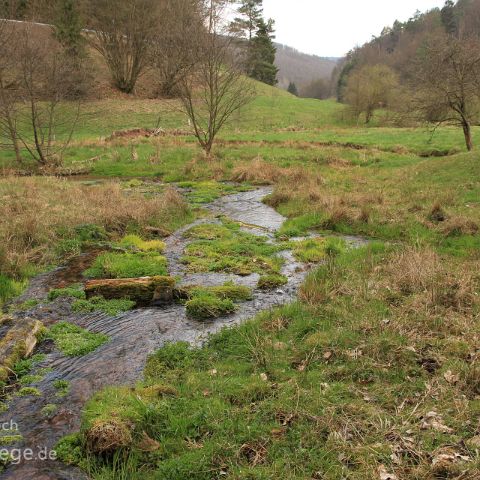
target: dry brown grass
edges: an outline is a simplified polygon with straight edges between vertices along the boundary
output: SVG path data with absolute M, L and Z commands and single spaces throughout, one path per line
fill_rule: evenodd
M 118 419 L 100 420 L 95 421 L 88 431 L 86 433 L 87 447 L 90 452 L 98 454 L 112 453 L 119 449 L 131 446 L 133 439 L 132 441 L 131 427 Z
M 394 297 L 401 298 L 403 305 L 408 304 L 412 310 L 429 310 L 433 312 L 448 310 L 466 314 L 471 313 L 473 308 L 479 301 L 477 293 L 478 281 L 473 274 L 471 269 L 467 271 L 460 265 L 456 265 L 451 262 L 445 264 L 443 259 L 431 249 L 427 248 L 408 247 L 402 251 L 391 256 L 388 263 L 382 271 L 386 274 L 384 286 Z
M 172 189 L 168 189 L 161 195 L 148 199 L 139 194 L 124 194 L 120 185 L 113 182 L 95 186 L 89 186 L 74 182 L 55 178 L 35 177 L 21 178 L 12 177 L 0 180 L 0 237 L 2 241 L 0 248 L 0 272 L 9 275 L 19 275 L 29 263 L 45 264 L 55 260 L 54 246 L 76 226 L 84 224 L 93 224 L 103 227 L 109 232 L 121 234 L 129 226 L 165 225 L 175 216 L 187 214 L 187 206 L 181 196 Z

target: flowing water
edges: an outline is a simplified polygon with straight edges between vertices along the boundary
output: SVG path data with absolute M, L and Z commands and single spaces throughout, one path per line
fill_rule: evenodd
M 134 384 L 141 377 L 147 357 L 167 342 L 185 341 L 198 345 L 212 333 L 250 318 L 260 311 L 285 303 L 293 298 L 306 272 L 306 267 L 296 262 L 290 252 L 286 252 L 284 273 L 289 279 L 288 285 L 272 292 L 255 291 L 253 300 L 240 304 L 237 312 L 233 315 L 210 322 L 199 322 L 188 318 L 182 305 L 134 310 L 113 318 L 102 314 L 71 314 L 70 300 L 58 299 L 51 303 L 44 303 L 24 313 L 17 313 L 17 317 L 27 316 L 38 319 L 48 326 L 60 321 L 67 321 L 92 331 L 108 334 L 110 341 L 88 355 L 72 358 L 61 355 L 48 340 L 40 345 L 40 352 L 45 354 L 45 359 L 36 367 L 53 369 L 41 381 L 33 385 L 41 391 L 42 396 L 14 397 L 8 411 L 1 414 L 0 423 L 12 422 L 24 438 L 19 448 L 24 452 L 31 448 L 34 458 L 52 450 L 60 437 L 78 430 L 80 423 L 80 411 L 92 394 L 108 385 Z M 224 215 L 248 225 L 249 231 L 271 237 L 285 219 L 261 201 L 271 190 L 265 188 L 222 197 L 208 206 L 213 218 L 197 221 L 193 225 L 204 222 L 216 222 L 215 214 Z M 186 274 L 179 260 L 187 243 L 182 234 L 193 226 L 189 225 L 166 239 L 166 254 L 171 275 L 180 276 L 182 284 L 220 285 L 230 280 L 254 288 L 258 280 L 257 273 L 247 277 L 219 274 Z M 82 280 L 81 272 L 91 263 L 97 252 L 88 252 L 63 267 L 35 279 L 19 301 L 33 299 L 44 300 L 49 290 Z M 82 472 L 54 461 L 37 458 L 10 466 L 0 477 L 6 479 L 79 479 L 86 478 Z M 70 392 L 63 398 L 57 398 L 53 382 L 58 379 L 67 380 L 70 384 Z M 51 418 L 45 418 L 41 413 L 42 408 L 53 403 L 58 405 L 57 413 Z

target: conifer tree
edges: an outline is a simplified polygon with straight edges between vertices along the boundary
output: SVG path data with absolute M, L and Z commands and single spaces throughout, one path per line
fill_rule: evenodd
M 262 19 L 258 25 L 258 29 L 255 36 L 251 41 L 248 63 L 249 65 L 249 75 L 253 78 L 269 85 L 276 85 L 278 69 L 275 65 L 276 49 L 274 42 L 274 21 L 270 20 L 266 22 Z
M 296 96 L 298 96 L 298 90 L 295 83 L 294 82 L 290 82 L 287 91 L 290 93 Z

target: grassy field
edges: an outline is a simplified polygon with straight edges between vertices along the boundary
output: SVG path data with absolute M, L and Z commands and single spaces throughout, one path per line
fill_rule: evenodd
M 202 349 L 192 349 L 182 344 L 167 345 L 148 360 L 144 379 L 134 388 L 109 388 L 96 395 L 85 408 L 81 432 L 63 439 L 57 449 L 62 460 L 82 466 L 95 479 L 163 479 L 167 480 L 254 479 L 376 480 L 475 479 L 480 477 L 480 323 L 480 181 L 478 153 L 464 153 L 462 131 L 447 126 L 438 130 L 386 127 L 384 118 L 369 128 L 350 124 L 341 106 L 333 102 L 299 99 L 264 86 L 258 99 L 241 113 L 222 134 L 212 159 L 205 159 L 191 136 L 168 133 L 163 137 L 105 140 L 113 131 L 159 125 L 167 129 L 187 129 L 184 118 L 162 102 L 144 100 L 95 102 L 86 109 L 104 112 L 97 121 L 86 117 L 66 155 L 66 165 L 87 165 L 91 176 L 112 179 L 90 195 L 92 186 L 51 179 L 0 179 L 0 196 L 9 208 L 0 218 L 0 232 L 12 239 L 5 277 L 16 292 L 29 275 L 28 268 L 39 257 L 46 266 L 64 257 L 55 250 L 45 248 L 46 241 L 65 248 L 65 239 L 78 249 L 78 223 L 94 224 L 114 237 L 144 231 L 143 226 L 169 224 L 171 230 L 188 220 L 198 205 L 229 191 L 220 181 L 235 181 L 245 185 L 272 184 L 275 191 L 265 201 L 288 218 L 278 235 L 285 240 L 311 231 L 360 235 L 373 240 L 360 250 L 331 250 L 326 263 L 313 267 L 295 303 L 263 313 L 243 325 L 214 335 Z M 168 191 L 156 200 L 140 181 L 133 201 L 126 200 L 110 220 L 105 202 L 98 200 L 87 209 L 73 199 L 109 197 L 112 188 L 118 198 L 132 187 L 124 177 L 154 178 L 166 182 L 187 182 L 194 189 L 189 207 Z M 35 244 L 42 257 L 24 238 L 33 213 L 39 211 L 38 191 L 45 204 L 48 229 L 36 228 Z M 92 441 L 106 432 L 113 433 L 111 450 L 96 455 Z M 18 229 L 5 230 L 20 210 Z M 11 168 L 11 158 L 2 151 L 3 167 Z M 161 215 L 155 215 L 154 201 L 162 202 Z M 20 252 L 35 254 L 17 258 Z

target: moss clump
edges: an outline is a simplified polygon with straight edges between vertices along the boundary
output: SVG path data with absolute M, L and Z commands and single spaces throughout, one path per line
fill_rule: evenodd
M 147 241 L 136 235 L 127 235 L 119 242 L 120 246 L 144 252 L 153 252 L 151 251 L 162 253 L 165 249 L 165 243 L 159 240 L 153 240 Z
M 12 305 L 9 310 L 10 313 L 19 312 L 27 311 L 35 307 L 41 303 L 37 300 L 35 299 L 30 299 L 20 304 Z
M 55 450 L 58 459 L 65 464 L 70 465 L 79 465 L 82 459 L 83 453 L 83 446 L 82 435 L 79 433 L 73 433 L 75 434 L 68 435 L 62 438 L 55 446 Z
M 70 384 L 71 383 L 66 380 L 58 379 L 60 380 L 55 380 L 53 383 L 54 388 L 57 390 L 56 396 L 59 397 L 64 397 L 69 393 L 70 389 Z
M 236 302 L 239 301 L 247 301 L 252 299 L 252 290 L 248 287 L 240 285 L 235 285 L 232 283 L 227 283 L 221 286 L 209 287 L 196 287 L 189 291 L 189 297 L 192 298 L 202 295 L 212 295 L 220 299 L 228 299 Z
M 49 292 L 47 297 L 49 301 L 53 301 L 58 298 L 68 298 L 85 299 L 85 292 L 79 287 L 72 286 L 70 287 L 58 289 L 54 289 Z
M 223 220 L 222 225 L 200 225 L 193 228 L 185 235 L 196 240 L 186 247 L 182 262 L 188 266 L 190 272 L 222 272 L 240 275 L 249 275 L 256 272 L 261 274 L 266 273 L 278 273 L 283 265 L 283 259 L 276 254 L 284 249 L 283 245 L 269 243 L 267 237 L 254 235 L 241 231 L 239 224 Z
M 229 299 L 221 299 L 214 295 L 206 293 L 201 293 L 186 302 L 186 307 L 187 315 L 196 319 L 202 320 L 222 317 L 234 313 L 236 309 L 234 302 Z
M 267 275 L 262 275 L 259 280 L 257 285 L 259 289 L 266 290 L 272 290 L 279 287 L 287 284 L 289 279 L 285 276 L 280 274 L 269 274 Z
M 41 413 L 43 417 L 49 418 L 53 416 L 54 416 L 58 409 L 58 406 L 54 404 L 47 404 L 41 409 Z
M 294 243 L 293 251 L 295 258 L 300 261 L 306 263 L 317 263 L 324 260 L 335 252 L 335 256 L 344 251 L 345 249 L 345 240 L 338 238 L 313 238 Z
M 85 313 L 102 312 L 110 316 L 116 316 L 122 313 L 130 310 L 134 308 L 136 304 L 135 302 L 128 299 L 119 299 L 107 300 L 99 296 L 97 297 L 93 297 L 88 300 L 78 300 L 72 304 L 73 311 L 77 313 Z
M 155 252 L 144 252 L 128 253 L 108 252 L 98 256 L 93 264 L 89 269 L 85 271 L 85 275 L 90 278 L 132 278 L 156 276 L 164 276 L 168 275 L 166 258 Z
M 17 395 L 22 397 L 27 396 L 41 396 L 41 394 L 40 390 L 34 387 L 22 387 L 17 393 Z
M 66 356 L 80 356 L 85 355 L 93 351 L 108 341 L 109 337 L 104 334 L 90 332 L 77 326 L 67 322 L 59 322 L 50 328 L 45 335 L 45 338 L 52 339 L 59 350 Z
M 15 435 L 3 435 L 5 436 L 0 435 L 0 445 L 3 446 L 10 446 L 19 442 L 23 440 L 23 436 L 19 434 Z

